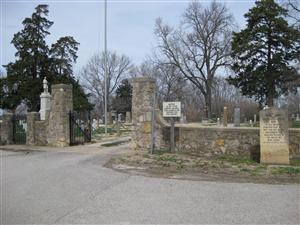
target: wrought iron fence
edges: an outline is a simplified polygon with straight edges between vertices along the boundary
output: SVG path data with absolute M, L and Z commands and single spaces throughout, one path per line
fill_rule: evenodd
M 26 114 L 14 114 L 12 118 L 13 126 L 13 143 L 16 144 L 26 144 L 26 139 L 27 125 Z
M 69 112 L 70 130 L 70 145 L 74 145 L 83 144 L 86 142 L 90 142 L 91 140 L 91 132 L 92 130 L 90 112 L 88 111 L 81 111 L 77 112 L 75 111 L 71 111 L 73 112 Z

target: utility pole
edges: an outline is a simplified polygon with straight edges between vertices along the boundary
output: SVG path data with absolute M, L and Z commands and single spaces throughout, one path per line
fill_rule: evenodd
M 105 75 L 104 79 L 105 83 L 105 116 L 105 134 L 107 134 L 107 60 L 108 62 L 107 55 L 107 0 L 105 0 L 104 3 L 104 50 L 105 58 L 104 63 L 105 61 L 104 69 L 105 67 L 104 75 Z

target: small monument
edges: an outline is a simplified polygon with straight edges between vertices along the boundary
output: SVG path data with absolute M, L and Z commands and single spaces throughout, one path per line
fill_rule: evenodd
M 289 147 L 288 118 L 288 114 L 287 110 L 274 108 L 268 108 L 260 111 L 260 148 L 261 162 L 269 164 L 289 164 Z
M 48 110 L 49 112 L 51 105 L 51 95 L 49 94 L 48 87 L 48 83 L 45 76 L 45 78 L 43 80 L 43 92 L 40 96 L 40 109 L 39 114 L 40 112 L 40 118 L 41 120 L 45 120 L 46 118 L 46 114 Z
M 223 127 L 227 127 L 228 121 L 228 110 L 226 106 L 224 107 L 223 122 Z
M 257 116 L 258 115 L 254 114 L 254 124 L 258 123 L 257 122 Z
M 186 117 L 183 112 L 182 114 L 181 112 L 180 123 L 184 124 L 188 121 L 186 121 Z
M 249 123 L 250 127 L 253 127 L 253 121 L 250 119 Z
M 239 127 L 240 125 L 240 108 L 234 108 L 234 125 L 235 127 Z

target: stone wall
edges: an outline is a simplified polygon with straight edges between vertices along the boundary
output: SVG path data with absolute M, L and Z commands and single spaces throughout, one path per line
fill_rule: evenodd
M 60 84 L 52 85 L 52 90 L 51 109 L 46 111 L 45 116 L 45 120 L 40 121 L 40 114 L 37 112 L 31 112 L 27 114 L 27 122 L 26 145 L 46 145 L 63 147 L 65 146 L 69 146 L 70 142 L 70 131 L 69 116 L 69 112 L 73 110 L 73 106 L 72 85 Z M 3 115 L 3 120 L 0 126 L 0 138 L 1 144 L 13 144 L 13 125 L 12 120 L 13 114 L 7 113 Z
M 210 156 L 215 155 L 229 154 L 238 155 L 249 155 L 252 150 L 255 152 L 259 151 L 260 143 L 259 128 L 249 127 L 250 128 L 237 127 L 227 128 L 221 127 L 202 127 L 183 124 L 176 124 L 175 131 L 175 135 L 176 149 L 180 151 L 189 152 L 194 154 Z M 146 150 L 151 147 L 152 113 L 155 112 L 154 132 L 155 140 L 155 148 L 168 148 L 170 145 L 170 126 L 163 118 L 154 101 L 155 89 L 156 89 L 155 80 L 149 78 L 141 77 L 133 80 L 132 119 L 134 127 L 133 136 L 133 140 L 134 148 Z M 289 129 L 289 149 L 291 157 L 300 156 L 300 129 Z
M 45 120 L 41 121 L 40 118 L 40 113 L 34 112 L 32 112 L 27 114 L 27 125 L 26 144 L 29 145 L 38 145 L 40 146 L 47 145 L 47 121 Z
M 177 135 L 175 133 L 176 141 L 176 149 L 185 152 L 193 153 L 193 154 L 209 156 L 214 155 L 228 154 L 239 155 L 249 155 L 252 149 L 259 149 L 260 140 L 259 137 L 259 128 L 230 128 L 208 127 L 192 127 L 177 125 L 175 131 Z M 291 157 L 295 157 L 296 155 L 300 156 L 300 129 L 289 129 L 289 148 Z M 168 132 L 164 132 L 163 138 L 165 146 L 168 146 L 170 136 L 169 138 Z
M 3 115 L 2 122 L 1 124 L 0 122 L 0 144 L 12 144 L 13 142 L 13 121 L 12 123 L 13 114 L 11 113 L 6 113 Z

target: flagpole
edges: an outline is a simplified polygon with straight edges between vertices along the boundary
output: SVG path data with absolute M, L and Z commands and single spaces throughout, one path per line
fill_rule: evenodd
M 107 134 L 107 60 L 108 62 L 107 55 L 107 0 L 105 0 L 104 3 L 104 57 L 105 57 L 104 61 L 105 63 L 104 68 L 104 73 L 105 91 L 104 95 L 105 99 L 105 134 Z

